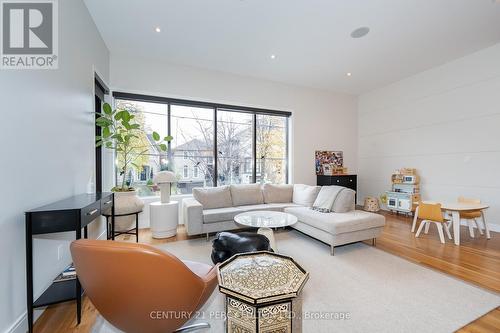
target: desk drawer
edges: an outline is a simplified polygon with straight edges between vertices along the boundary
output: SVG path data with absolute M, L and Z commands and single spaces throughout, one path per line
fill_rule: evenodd
M 82 219 L 81 223 L 83 227 L 92 221 L 97 217 L 101 215 L 101 208 L 100 201 L 98 201 L 86 207 L 81 210 L 82 214 Z
M 101 214 L 111 215 L 111 208 L 113 205 L 113 196 L 109 196 L 101 199 L 101 206 L 100 204 Z

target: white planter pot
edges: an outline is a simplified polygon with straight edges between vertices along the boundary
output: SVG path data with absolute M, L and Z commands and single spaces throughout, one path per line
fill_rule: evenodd
M 144 206 L 144 202 L 137 196 L 137 191 L 129 191 L 127 192 L 115 192 L 115 214 L 118 215 L 132 213 L 137 212 L 142 210 Z M 115 231 L 124 231 L 129 230 L 135 227 L 135 215 L 130 215 L 132 216 L 115 217 Z

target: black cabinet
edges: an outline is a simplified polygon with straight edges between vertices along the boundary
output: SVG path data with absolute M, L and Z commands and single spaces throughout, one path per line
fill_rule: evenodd
M 352 189 L 357 192 L 357 175 L 335 175 L 331 176 L 327 175 L 317 175 L 317 185 L 322 186 L 334 185 L 341 186 Z
M 83 238 L 87 238 L 87 225 L 107 210 L 111 210 L 112 219 L 114 219 L 114 193 L 98 193 L 96 194 L 87 194 L 79 195 L 63 200 L 26 212 L 26 262 L 27 284 L 27 306 L 28 332 L 33 332 L 33 312 L 34 308 L 40 307 L 72 300 L 76 300 L 77 316 L 77 322 L 80 323 L 81 317 L 81 296 L 83 292 L 78 279 L 70 280 L 59 282 L 55 282 L 44 291 L 40 297 L 35 300 L 33 296 L 33 236 L 41 234 L 46 234 L 71 231 L 75 231 L 75 238 L 78 239 L 82 238 L 82 228 L 84 232 Z

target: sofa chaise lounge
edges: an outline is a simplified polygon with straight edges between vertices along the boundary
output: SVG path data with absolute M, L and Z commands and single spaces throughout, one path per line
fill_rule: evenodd
M 320 186 L 312 186 L 300 184 L 290 185 L 251 184 L 247 185 L 234 185 L 211 188 L 193 188 L 193 198 L 184 199 L 182 205 L 184 222 L 188 235 L 206 234 L 208 240 L 209 233 L 238 229 L 243 227 L 234 222 L 234 217 L 243 212 L 262 210 L 284 211 L 298 217 L 298 222 L 291 227 L 301 232 L 330 245 L 332 256 L 334 252 L 334 247 L 349 243 L 378 238 L 385 224 L 385 217 L 381 215 L 354 209 L 354 194 L 350 197 L 352 209 L 346 212 L 340 213 L 333 212 L 325 213 L 311 209 L 320 190 Z

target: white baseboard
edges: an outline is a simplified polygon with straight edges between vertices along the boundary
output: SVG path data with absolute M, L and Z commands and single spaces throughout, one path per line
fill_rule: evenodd
M 106 230 L 106 229 L 95 239 L 101 240 L 105 240 L 107 239 Z
M 496 224 L 493 224 L 489 223 L 488 226 L 490 231 L 496 232 L 500 232 L 500 225 Z M 467 222 L 464 220 L 462 220 L 461 223 L 462 226 L 468 226 Z M 480 225 L 482 229 L 484 229 L 481 222 L 480 222 L 481 223 Z M 476 228 L 475 226 L 474 224 L 474 228 Z
M 26 316 L 28 315 L 25 311 L 21 316 L 19 316 L 17 320 L 4 332 L 7 333 L 26 333 L 28 329 L 27 320 Z

